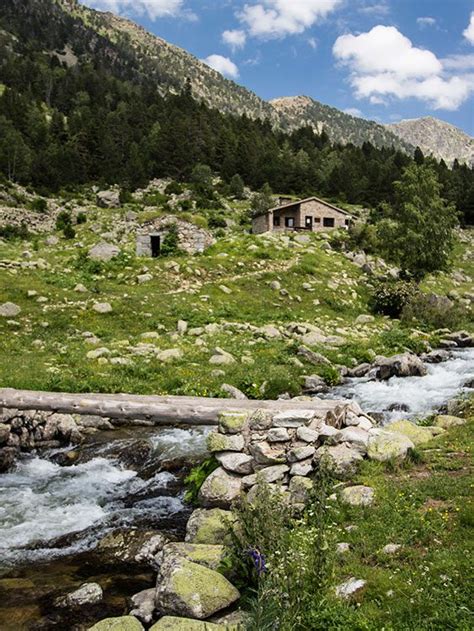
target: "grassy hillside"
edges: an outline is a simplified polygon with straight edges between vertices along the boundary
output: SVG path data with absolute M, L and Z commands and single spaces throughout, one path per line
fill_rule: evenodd
M 185 394 L 223 396 L 221 383 L 235 385 L 252 398 L 273 397 L 283 392 L 299 394 L 303 375 L 321 374 L 330 385 L 338 382 L 338 365 L 352 366 L 382 353 L 389 354 L 408 348 L 421 351 L 432 334 L 400 327 L 399 323 L 377 315 L 371 322 L 354 324 L 358 316 L 368 314 L 370 279 L 323 236 L 251 236 L 243 230 L 249 202 L 226 202 L 227 209 L 220 214 L 233 227 L 214 230 L 218 242 L 202 255 L 147 259 L 135 258 L 135 231 L 140 222 L 164 211 L 132 200 L 121 209 L 98 209 L 91 194 L 70 200 L 60 200 L 50 206 L 84 213 L 88 221 L 76 226 L 76 238 L 68 240 L 57 231 L 58 244 L 47 245 L 48 233 L 39 234 L 26 241 L 0 241 L 0 303 L 10 301 L 22 308 L 19 316 L 0 319 L 0 385 L 10 387 L 55 390 Z M 330 359 L 330 365 L 313 366 L 297 354 L 306 328 L 296 329 L 291 323 L 305 323 L 319 328 L 323 338 L 310 347 Z M 86 258 L 89 247 L 105 239 L 120 246 L 121 254 L 109 263 L 97 263 Z M 447 274 L 428 281 L 426 286 L 447 291 L 454 288 L 460 295 L 472 291 L 472 282 L 457 282 Z M 458 247 L 455 268 L 472 275 L 472 263 L 465 254 L 472 249 L 472 237 Z M 227 365 L 213 365 L 209 361 L 217 346 L 232 354 L 236 361 Z M 215 214 L 214 210 L 192 215 L 180 214 L 204 227 Z M 169 364 L 159 360 L 158 352 L 178 348 L 182 353 Z M 105 315 L 94 312 L 94 303 L 110 302 L 113 311 Z M 183 336 L 176 332 L 179 320 L 188 322 L 188 331 Z M 136 221 L 125 220 L 130 210 L 137 212 Z M 103 349 L 93 359 L 89 352 Z M 81 284 L 85 292 L 76 291 Z

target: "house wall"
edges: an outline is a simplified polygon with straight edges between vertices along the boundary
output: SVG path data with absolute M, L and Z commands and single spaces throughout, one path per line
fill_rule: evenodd
M 252 234 L 258 234 L 265 233 L 271 229 L 269 222 L 273 222 L 273 214 L 264 214 L 254 217 L 252 220 Z
M 313 217 L 313 232 L 325 231 L 339 228 L 346 227 L 346 221 L 349 217 L 326 205 L 315 200 L 312 200 L 301 204 L 298 220 L 298 224 L 301 228 L 305 226 L 305 217 L 309 216 Z M 335 222 L 334 228 L 323 226 L 323 218 L 333 218 Z M 320 218 L 320 223 L 314 222 L 314 218 Z

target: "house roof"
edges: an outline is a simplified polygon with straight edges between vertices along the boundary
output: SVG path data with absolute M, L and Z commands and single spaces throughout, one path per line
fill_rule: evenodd
M 281 209 L 289 208 L 296 205 L 299 205 L 306 202 L 312 201 L 316 201 L 342 214 L 352 217 L 350 213 L 339 208 L 328 202 L 314 196 L 304 199 L 300 200 L 296 200 L 292 202 L 278 206 L 277 206 L 266 211 L 266 213 L 261 214 L 268 214 Z

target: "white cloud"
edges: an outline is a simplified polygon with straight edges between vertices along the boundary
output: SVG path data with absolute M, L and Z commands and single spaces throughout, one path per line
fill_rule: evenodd
M 298 34 L 313 26 L 318 20 L 324 18 L 341 4 L 343 0 L 262 0 L 256 4 L 246 4 L 238 14 L 240 20 L 245 26 L 251 36 L 265 39 L 282 38 L 288 35 Z
M 159 18 L 184 16 L 189 18 L 195 15 L 185 10 L 184 4 L 184 0 L 80 0 L 83 4 L 102 11 L 109 11 L 118 14 L 125 14 L 146 15 L 152 20 Z
M 238 78 L 239 74 L 239 70 L 236 64 L 226 57 L 217 54 L 213 54 L 202 60 L 205 64 L 209 66 L 224 76 L 234 79 Z
M 447 67 L 430 51 L 413 46 L 412 42 L 394 27 L 378 25 L 370 31 L 356 36 L 349 34 L 339 37 L 333 47 L 333 53 L 337 60 L 351 70 L 350 81 L 357 98 L 368 98 L 372 104 L 387 104 L 389 98 L 407 99 L 414 98 L 424 101 L 435 109 L 457 110 L 474 89 L 474 82 L 471 75 L 448 76 Z
M 451 55 L 441 60 L 444 69 L 449 70 L 474 70 L 474 54 L 468 54 L 464 55 L 458 54 L 454 54 L 456 55 Z
M 380 2 L 375 4 L 370 4 L 363 6 L 358 9 L 359 13 L 361 13 L 370 16 L 387 16 L 390 12 L 390 7 L 387 2 Z
M 472 11 L 470 17 L 470 21 L 468 27 L 463 31 L 463 35 L 473 46 L 474 44 L 474 11 Z
M 247 37 L 245 31 L 237 29 L 233 30 L 228 30 L 224 31 L 222 35 L 222 39 L 224 43 L 230 46 L 233 51 L 243 48 L 245 45 Z
M 427 27 L 432 27 L 436 25 L 436 19 L 432 17 L 418 17 L 416 21 L 418 25 L 422 28 Z
M 345 113 L 355 117 L 362 117 L 362 113 L 360 109 L 352 107 L 342 110 L 345 112 Z
M 316 50 L 318 45 L 317 39 L 313 37 L 309 37 L 307 41 L 308 41 L 308 45 L 314 50 Z

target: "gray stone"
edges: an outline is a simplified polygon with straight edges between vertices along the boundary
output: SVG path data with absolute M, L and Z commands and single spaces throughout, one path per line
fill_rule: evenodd
M 210 357 L 209 363 L 215 365 L 230 365 L 236 363 L 236 359 L 229 353 L 222 349 L 217 346 L 214 350 L 214 354 Z
M 151 624 L 153 622 L 155 607 L 155 601 L 156 589 L 152 588 L 141 591 L 133 596 L 132 596 L 131 600 L 134 608 L 130 611 L 130 615 L 136 617 L 143 623 L 147 625 Z
M 283 479 L 285 475 L 289 470 L 289 467 L 286 465 L 277 465 L 269 467 L 260 470 L 256 473 L 245 477 L 241 480 L 244 486 L 249 487 L 257 484 L 259 480 L 261 480 L 269 484 L 274 483 Z
M 96 312 L 100 314 L 107 314 L 112 312 L 112 307 L 109 302 L 106 302 L 102 303 L 94 303 L 92 307 L 92 309 Z
M 102 242 L 94 246 L 89 250 L 88 254 L 88 258 L 95 261 L 104 262 L 108 262 L 120 254 L 120 249 L 115 245 L 106 242 Z
M 309 478 L 302 476 L 295 475 L 291 479 L 289 485 L 289 490 L 291 497 L 292 502 L 298 504 L 304 504 L 308 501 L 309 495 L 314 486 L 313 482 Z
M 185 541 L 198 544 L 204 544 L 211 545 L 222 544 L 228 540 L 228 535 L 231 524 L 235 523 L 235 518 L 231 511 L 215 508 L 210 510 L 204 509 L 196 509 L 192 514 L 187 523 Z
M 373 503 L 374 499 L 374 490 L 370 487 L 362 485 L 356 485 L 354 486 L 348 487 L 342 490 L 341 495 L 341 499 L 343 502 L 352 506 L 369 506 Z
M 366 581 L 362 579 L 357 579 L 353 577 L 336 587 L 336 595 L 340 598 L 346 600 L 350 599 L 357 596 L 363 591 L 366 585 Z
M 304 477 L 308 475 L 312 472 L 313 468 L 312 459 L 301 461 L 292 464 L 290 471 L 290 475 L 295 476 L 300 476 Z
M 318 449 L 315 456 L 317 461 L 324 463 L 337 478 L 341 479 L 345 479 L 355 474 L 359 463 L 364 459 L 358 450 L 352 449 L 344 443 L 334 446 L 324 446 Z
M 237 452 L 221 452 L 216 455 L 216 458 L 221 465 L 228 471 L 244 475 L 252 474 L 253 468 L 253 458 L 245 454 Z
M 368 450 L 367 452 L 370 459 L 382 462 L 392 460 L 404 459 L 410 449 L 414 449 L 414 444 L 409 438 L 402 434 L 379 429 L 374 429 L 369 432 Z
M 249 398 L 242 392 L 242 391 L 235 387 L 229 384 L 224 383 L 221 387 L 221 390 L 232 398 L 238 400 L 245 400 Z
M 0 307 L 0 316 L 5 317 L 12 318 L 18 316 L 21 312 L 21 308 L 17 305 L 11 302 L 4 302 Z
M 308 393 L 315 393 L 313 394 L 328 392 L 328 387 L 323 378 L 317 375 L 304 376 L 304 391 Z
M 307 410 L 290 410 L 273 415 L 273 427 L 295 428 L 308 423 L 317 415 L 314 410 L 309 409 Z
M 268 431 L 267 440 L 269 443 L 288 442 L 290 438 L 287 428 L 273 428 Z
M 313 443 L 317 441 L 319 437 L 319 431 L 308 427 L 303 426 L 298 428 L 296 434 L 299 440 L 308 443 Z
M 227 508 L 239 497 L 242 487 L 242 477 L 228 473 L 223 467 L 220 467 L 207 477 L 202 486 L 199 493 L 199 500 L 204 507 L 214 507 Z
M 427 374 L 427 370 L 420 358 L 411 353 L 404 353 L 387 358 L 385 357 L 378 358 L 375 363 L 377 378 L 383 380 L 387 380 L 394 376 L 400 377 L 417 376 L 424 376 Z
M 315 447 L 311 446 L 305 446 L 303 447 L 298 447 L 291 450 L 288 454 L 288 461 L 291 463 L 297 462 L 311 458 L 315 453 Z
M 222 452 L 227 452 L 231 451 L 236 452 L 240 452 L 244 449 L 245 443 L 243 436 L 239 434 L 229 435 L 224 435 L 216 431 L 209 434 L 207 440 L 207 448 L 211 453 Z
M 267 442 L 257 442 L 259 443 L 254 443 L 249 446 L 249 450 L 258 465 L 266 465 L 281 464 L 285 462 L 285 454 L 284 450 L 272 446 Z
M 182 350 L 178 348 L 173 348 L 171 349 L 163 350 L 157 354 L 157 359 L 164 363 L 170 363 L 179 360 L 183 358 L 184 354 Z
M 56 602 L 57 606 L 75 608 L 94 605 L 101 602 L 103 599 L 103 591 L 100 585 L 96 583 L 86 583 L 63 598 L 58 599 Z
M 118 208 L 121 206 L 120 197 L 120 192 L 116 190 L 105 190 L 98 192 L 96 197 L 97 205 L 103 208 Z
M 392 544 L 387 544 L 381 551 L 383 554 L 390 555 L 396 554 L 402 547 L 400 544 L 396 544 L 390 543 Z

